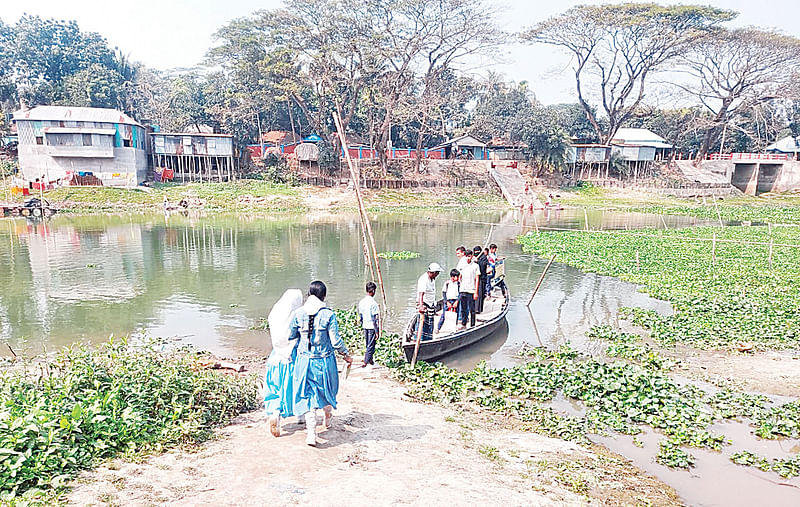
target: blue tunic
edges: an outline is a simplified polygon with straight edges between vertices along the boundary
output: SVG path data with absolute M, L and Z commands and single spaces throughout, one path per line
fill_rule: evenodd
M 289 417 L 294 415 L 293 380 L 295 350 L 292 353 L 292 361 L 287 363 L 280 361 L 272 361 L 274 352 L 270 356 L 267 362 L 264 383 L 264 403 L 266 412 L 269 416 L 279 411 L 281 417 Z
M 313 317 L 313 333 L 309 340 L 309 315 L 304 307 L 297 310 L 290 325 L 290 340 L 299 339 L 293 377 L 294 403 L 294 414 L 301 415 L 313 409 L 323 408 L 329 404 L 336 409 L 339 380 L 334 350 L 346 355 L 348 351 L 339 333 L 337 320 L 333 311 L 328 308 L 322 308 Z

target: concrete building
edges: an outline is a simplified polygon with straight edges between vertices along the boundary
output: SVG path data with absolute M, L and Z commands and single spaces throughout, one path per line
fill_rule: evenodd
M 113 109 L 62 106 L 39 106 L 27 111 L 18 111 L 14 115 L 19 137 L 19 163 L 23 178 L 30 182 L 38 180 L 47 184 L 89 184 L 111 186 L 134 186 L 146 179 L 148 166 L 147 141 L 144 127 L 133 119 L 121 112 Z

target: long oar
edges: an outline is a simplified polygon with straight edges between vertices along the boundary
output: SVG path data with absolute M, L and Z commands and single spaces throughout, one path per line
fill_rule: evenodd
M 415 346 L 414 351 L 412 358 L 411 364 L 412 368 L 414 367 L 416 362 L 421 341 L 422 331 L 424 323 L 423 322 L 423 313 L 420 313 L 418 328 Z

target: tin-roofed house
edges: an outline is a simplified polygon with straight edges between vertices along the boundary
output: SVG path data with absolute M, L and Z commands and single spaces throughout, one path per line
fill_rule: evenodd
M 147 149 L 147 140 L 144 127 L 129 116 L 115 109 L 62 106 L 38 106 L 26 111 L 18 111 L 14 115 L 19 137 L 19 160 L 21 174 L 26 181 L 49 184 L 87 184 L 111 186 L 135 186 L 146 179 L 148 166 Z
M 235 178 L 233 136 L 228 134 L 179 132 L 155 132 L 150 134 L 152 141 L 152 160 L 154 181 L 174 180 L 184 182 L 191 182 L 230 181 Z

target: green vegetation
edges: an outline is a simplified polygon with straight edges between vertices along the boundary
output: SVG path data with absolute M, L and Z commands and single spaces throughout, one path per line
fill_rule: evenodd
M 650 311 L 629 308 L 625 312 L 635 323 L 650 331 L 653 338 L 662 345 L 680 343 L 707 348 L 728 346 L 739 341 L 755 343 L 757 348 L 778 348 L 797 347 L 800 341 L 800 267 L 797 263 L 798 249 L 787 245 L 800 245 L 800 228 L 737 227 L 715 228 L 701 227 L 678 230 L 621 231 L 610 233 L 590 233 L 576 232 L 529 234 L 519 238 L 524 250 L 546 256 L 557 254 L 559 260 L 585 271 L 613 276 L 639 284 L 652 296 L 672 303 L 675 310 L 674 316 L 662 316 Z M 771 267 L 769 241 L 773 242 Z
M 666 437 L 659 443 L 658 462 L 668 467 L 689 468 L 695 460 L 685 447 L 720 449 L 729 442 L 724 435 L 713 433 L 710 428 L 717 421 L 728 419 L 748 420 L 755 426 L 757 435 L 763 438 L 797 437 L 800 430 L 800 403 L 796 401 L 772 407 L 765 396 L 725 390 L 710 394 L 690 384 L 682 385 L 668 376 L 675 362 L 662 356 L 635 335 L 623 333 L 606 325 L 590 329 L 588 336 L 608 342 L 606 356 L 624 359 L 609 363 L 580 355 L 568 347 L 558 351 L 524 347 L 520 353 L 527 361 L 515 367 L 495 370 L 482 363 L 469 372 L 460 372 L 437 363 L 418 362 L 414 369 L 403 360 L 396 335 L 383 335 L 376 352 L 379 361 L 392 369 L 396 377 L 407 384 L 409 395 L 422 401 L 445 403 L 470 403 L 514 419 L 522 429 L 588 445 L 587 434 L 613 431 L 636 436 L 646 425 L 658 430 Z M 344 339 L 353 350 L 363 350 L 363 342 L 354 310 L 337 311 Z M 560 414 L 551 405 L 559 395 L 582 403 L 586 413 L 576 416 Z M 774 470 L 790 470 L 793 463 L 781 461 Z
M 44 359 L 28 371 L 11 370 L 0 374 L 0 504 L 23 494 L 30 495 L 58 488 L 79 470 L 92 467 L 100 460 L 118 455 L 158 450 L 168 446 L 197 443 L 209 438 L 213 427 L 229 422 L 234 415 L 257 407 L 257 378 L 232 376 L 196 369 L 190 356 L 164 355 L 151 346 L 135 347 L 124 342 L 111 342 L 94 351 L 82 346 L 65 349 L 52 362 Z
M 391 251 L 385 252 L 378 253 L 378 257 L 383 259 L 400 260 L 407 260 L 417 258 L 421 255 L 417 252 L 405 251 L 399 251 L 397 252 Z
M 790 478 L 800 475 L 800 453 L 791 458 L 779 459 L 774 459 L 770 460 L 748 451 L 743 451 L 735 453 L 731 456 L 731 460 L 736 464 L 752 466 L 763 471 L 773 471 L 786 478 Z

